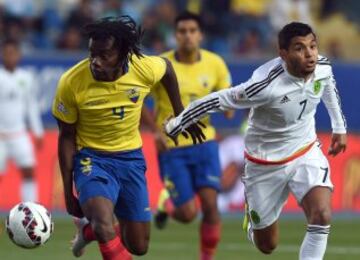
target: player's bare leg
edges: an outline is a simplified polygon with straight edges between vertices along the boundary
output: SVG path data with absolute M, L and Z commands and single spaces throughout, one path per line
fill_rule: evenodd
M 37 200 L 37 189 L 36 184 L 34 178 L 34 168 L 32 167 L 23 167 L 20 169 L 22 176 L 21 195 L 22 202 L 23 201 L 27 201 L 36 202 Z
M 200 236 L 201 260 L 209 260 L 213 259 L 218 243 L 220 239 L 221 231 L 220 221 L 220 217 L 217 206 L 217 190 L 210 188 L 201 188 L 198 192 L 199 197 L 201 202 L 201 209 L 203 214 L 200 229 Z
M 300 260 L 306 260 L 310 259 L 319 260 L 323 259 L 326 250 L 327 242 L 328 235 L 330 230 L 331 212 L 331 190 L 326 187 L 315 187 L 308 192 L 302 200 L 301 205 L 305 213 L 308 223 L 307 231 L 300 250 Z
M 175 220 L 182 223 L 189 223 L 194 220 L 198 213 L 194 198 L 177 207 L 173 207 L 170 196 L 167 190 L 163 189 L 160 194 L 157 212 L 156 211 L 155 218 L 155 226 L 160 229 L 163 229 L 166 225 L 169 215 Z
M 114 217 L 113 213 L 114 209 L 113 203 L 109 200 L 103 197 L 95 197 L 87 200 L 82 206 L 82 210 L 85 216 L 90 222 L 90 224 L 81 226 L 80 232 L 75 239 L 73 247 L 73 254 L 77 257 L 81 255 L 83 249 L 89 241 L 96 239 L 99 244 L 100 250 L 104 260 L 131 259 L 131 256 L 123 245 L 120 238 L 117 234 L 117 232 L 114 226 Z M 79 246 L 81 243 L 84 247 Z
M 121 233 L 122 238 L 125 246 L 129 252 L 135 255 L 143 255 L 147 253 L 150 237 L 150 222 L 137 222 L 133 221 L 119 220 Z
M 258 249 L 263 253 L 266 254 L 270 254 L 274 251 L 278 244 L 279 236 L 279 234 L 278 221 L 275 222 L 269 226 L 263 229 L 256 230 L 252 230 L 253 234 L 253 242 Z

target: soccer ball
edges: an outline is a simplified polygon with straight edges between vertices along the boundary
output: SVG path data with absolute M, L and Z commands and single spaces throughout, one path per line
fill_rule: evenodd
M 30 202 L 22 202 L 13 207 L 10 212 L 6 220 L 5 226 L 10 239 L 17 245 L 24 248 L 34 248 L 44 244 L 48 241 L 53 231 L 53 224 L 50 213 L 48 212 L 46 208 L 39 204 Z

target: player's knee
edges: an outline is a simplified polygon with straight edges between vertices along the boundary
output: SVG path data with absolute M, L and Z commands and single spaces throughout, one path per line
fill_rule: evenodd
M 113 239 L 116 234 L 113 226 L 111 222 L 108 223 L 103 221 L 92 221 L 91 225 L 92 225 L 93 230 L 98 241 L 103 242 L 109 241 L 109 240 Z
M 131 254 L 139 256 L 145 255 L 147 253 L 148 249 L 149 240 L 147 239 L 142 239 L 144 240 L 139 240 L 135 243 L 131 244 L 128 249 Z
M 266 254 L 270 254 L 276 249 L 277 245 L 278 244 L 274 241 L 270 240 L 268 241 L 261 241 L 257 243 L 257 247 L 262 253 Z
M 310 217 L 310 224 L 322 225 L 326 225 L 330 224 L 331 218 L 331 212 L 330 208 L 319 208 L 312 211 Z
M 181 213 L 181 222 L 185 223 L 189 223 L 193 221 L 197 215 L 197 211 L 195 210 L 183 210 Z

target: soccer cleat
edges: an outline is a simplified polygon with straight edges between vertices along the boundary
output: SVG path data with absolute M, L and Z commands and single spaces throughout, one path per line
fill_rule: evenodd
M 90 222 L 85 218 L 80 219 L 78 218 L 74 218 L 74 224 L 77 226 L 78 230 L 74 238 L 71 242 L 72 246 L 71 247 L 72 252 L 75 257 L 80 257 L 84 254 L 86 245 L 87 245 L 92 241 L 86 241 L 83 235 L 83 231 L 84 227 Z
M 160 229 L 164 229 L 167 223 L 169 217 L 167 212 L 166 211 L 165 205 L 166 201 L 170 198 L 170 196 L 166 188 L 163 188 L 160 193 L 158 202 L 158 206 L 157 211 L 155 214 L 154 221 L 156 228 Z
M 252 235 L 252 231 L 251 222 L 249 218 L 248 204 L 246 202 L 244 207 L 245 211 L 244 214 L 244 218 L 242 226 L 243 231 L 245 232 L 247 237 L 249 241 L 253 243 Z

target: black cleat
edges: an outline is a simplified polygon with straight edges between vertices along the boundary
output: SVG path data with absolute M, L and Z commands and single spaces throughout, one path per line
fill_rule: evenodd
M 168 217 L 169 217 L 167 213 L 166 212 L 158 211 L 157 211 L 154 218 L 154 223 L 156 228 L 160 230 L 164 229 L 168 221 Z

